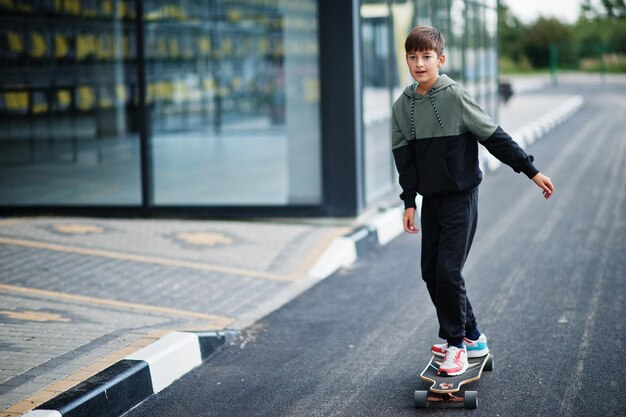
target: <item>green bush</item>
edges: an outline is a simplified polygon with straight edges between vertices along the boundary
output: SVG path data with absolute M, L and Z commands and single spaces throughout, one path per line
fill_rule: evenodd
M 610 72 L 615 73 L 626 72 L 626 54 L 619 54 L 616 53 L 612 54 L 605 54 L 603 57 L 585 58 L 581 60 L 580 69 L 587 72 Z
M 508 74 L 524 73 L 533 72 L 534 69 L 530 61 L 525 55 L 521 55 L 518 61 L 513 60 L 512 58 L 506 55 L 501 55 L 499 59 L 499 68 L 501 73 Z
M 581 5 L 581 16 L 575 24 L 568 24 L 553 18 L 540 18 L 531 24 L 524 24 L 512 14 L 505 1 L 499 2 L 498 11 L 499 22 L 500 70 L 504 73 L 520 73 L 549 68 L 551 64 L 550 45 L 556 45 L 558 69 L 593 71 L 626 72 L 624 61 L 626 56 L 626 3 L 622 0 L 615 2 L 596 2 L 584 1 Z

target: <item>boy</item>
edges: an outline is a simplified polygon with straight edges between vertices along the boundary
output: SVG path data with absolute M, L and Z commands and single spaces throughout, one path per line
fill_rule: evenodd
M 405 42 L 406 61 L 412 77 L 417 83 L 406 88 L 393 105 L 392 120 L 392 150 L 399 177 L 405 209 L 403 223 L 405 232 L 416 234 L 419 230 L 414 226 L 415 200 L 417 192 L 423 196 L 421 213 L 422 237 L 421 271 L 439 320 L 439 336 L 448 342 L 432 346 L 432 353 L 445 357 L 439 369 L 440 374 L 453 376 L 463 374 L 468 368 L 467 357 L 481 357 L 489 352 L 486 336 L 480 332 L 465 290 L 465 285 L 461 272 L 470 249 L 476 228 L 478 188 L 482 178 L 478 160 L 478 141 L 502 162 L 532 179 L 543 191 L 544 198 L 549 199 L 555 190 L 550 180 L 533 166 L 534 158 L 526 154 L 485 112 L 459 84 L 438 72 L 445 62 L 443 35 L 436 29 L 425 25 L 412 29 Z

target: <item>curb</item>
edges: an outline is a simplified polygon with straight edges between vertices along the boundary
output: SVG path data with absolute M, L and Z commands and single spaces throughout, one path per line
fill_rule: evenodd
M 384 209 L 366 224 L 334 240 L 309 271 L 308 276 L 320 280 L 329 276 L 341 268 L 346 267 L 354 263 L 358 258 L 374 248 L 385 245 L 403 232 L 402 222 L 403 210 L 403 204 Z
M 151 396 L 162 390 L 189 371 L 198 366 L 220 347 L 235 337 L 239 333 L 234 331 L 219 331 L 215 332 L 173 332 L 132 354 L 120 360 L 109 367 L 25 414 L 24 417 L 118 417 Z

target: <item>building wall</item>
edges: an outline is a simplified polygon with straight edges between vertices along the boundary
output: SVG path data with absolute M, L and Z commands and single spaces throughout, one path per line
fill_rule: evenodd
M 463 83 L 491 111 L 495 111 L 495 1 L 446 0 L 354 0 L 338 3 L 334 0 L 10 0 L 0 4 L 0 212 L 64 212 L 72 208 L 83 208 L 87 214 L 119 208 L 151 215 L 162 209 L 180 209 L 193 215 L 357 215 L 398 189 L 389 144 L 390 104 L 409 81 L 404 64 L 403 38 L 415 24 L 435 24 L 448 38 L 448 73 Z

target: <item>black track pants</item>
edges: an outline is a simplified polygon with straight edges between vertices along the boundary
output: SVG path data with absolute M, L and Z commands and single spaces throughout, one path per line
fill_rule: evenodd
M 461 273 L 469 252 L 476 230 L 477 216 L 478 188 L 466 194 L 457 194 L 424 198 L 421 211 L 422 249 L 421 261 L 422 277 L 426 283 L 431 299 L 435 306 L 440 327 L 439 336 L 450 343 L 457 344 L 461 343 L 466 331 L 472 329 L 477 325 L 471 305 L 466 295 L 465 283 Z

